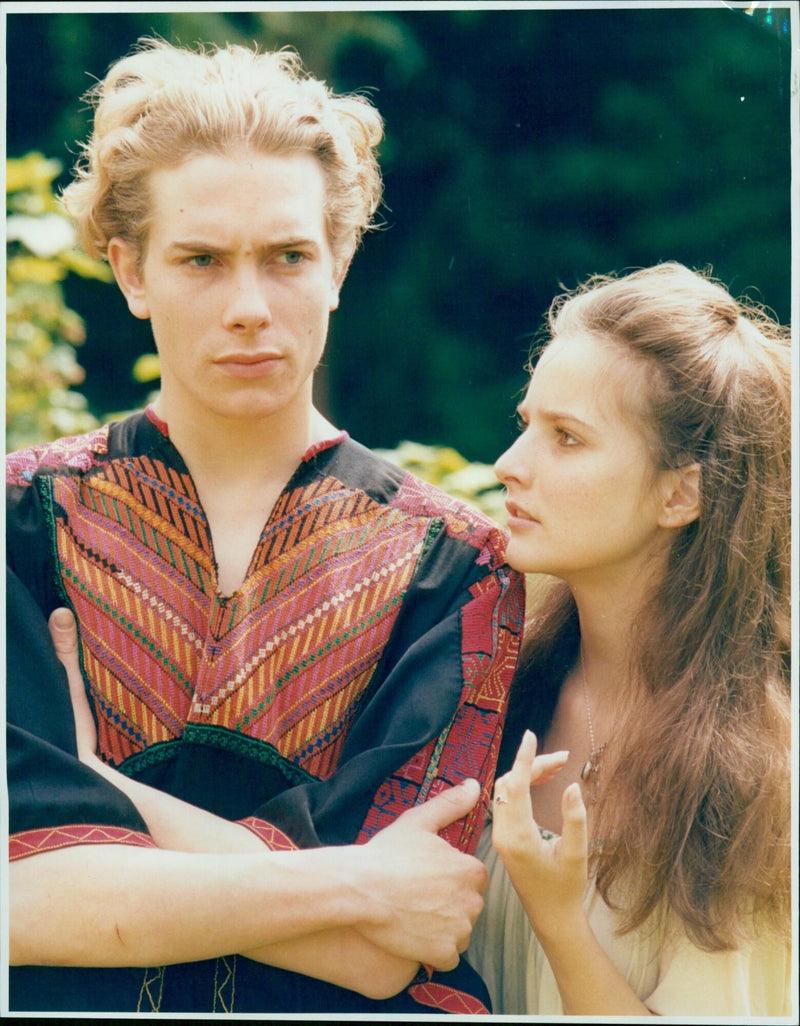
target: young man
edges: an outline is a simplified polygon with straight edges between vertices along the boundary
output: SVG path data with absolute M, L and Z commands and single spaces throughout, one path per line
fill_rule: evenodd
M 160 395 L 150 410 L 90 434 L 8 457 L 11 1006 L 15 1010 L 244 1012 L 480 1010 L 483 990 L 463 962 L 453 976 L 417 977 L 419 963 L 451 971 L 480 909 L 484 872 L 471 856 L 484 816 L 522 620 L 522 582 L 504 564 L 504 535 L 486 519 L 383 462 L 328 423 L 312 405 L 311 385 L 350 260 L 380 201 L 380 178 L 374 154 L 382 129 L 378 113 L 361 98 L 337 97 L 303 73 L 296 56 L 228 49 L 203 54 L 149 42 L 115 66 L 97 90 L 94 132 L 66 200 L 87 251 L 108 258 L 133 316 L 150 319 L 163 370 Z M 50 624 L 71 691 L 48 637 L 45 618 Z

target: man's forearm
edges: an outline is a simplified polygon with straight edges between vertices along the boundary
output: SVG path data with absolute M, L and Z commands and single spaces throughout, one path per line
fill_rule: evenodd
M 407 812 L 365 845 L 256 853 L 197 853 L 112 845 L 81 845 L 37 854 L 11 864 L 10 878 L 11 964 L 94 966 L 156 965 L 195 960 L 238 952 L 375 995 L 392 993 L 413 975 L 414 964 L 422 962 L 440 969 L 454 968 L 481 907 L 487 874 L 478 861 L 451 848 L 436 833 L 471 809 L 480 791 L 473 780 Z
M 368 941 L 354 929 L 339 925 L 335 928 L 280 941 L 252 950 L 241 952 L 251 959 L 315 977 L 375 998 L 384 998 L 399 992 L 414 976 L 418 969 L 418 963 L 392 955 Z M 221 818 L 127 777 L 95 758 L 90 764 L 131 799 L 144 819 L 153 838 L 160 847 L 184 852 L 233 853 L 264 852 L 264 845 L 254 833 L 239 824 Z
M 276 943 L 255 951 L 243 952 L 246 956 L 271 965 L 318 978 L 375 999 L 385 999 L 398 993 L 410 983 L 419 970 L 419 963 L 393 955 L 367 940 L 352 928 L 341 927 L 292 940 Z
M 268 935 L 271 942 L 252 950 L 240 951 L 255 960 L 315 977 L 379 998 L 396 993 L 416 974 L 417 963 L 396 957 L 372 944 L 354 930 L 338 923 L 334 929 L 320 929 L 320 923 L 315 921 L 309 926 L 315 932 L 286 937 L 281 924 L 273 924 Z M 226 855 L 231 854 L 265 853 L 266 849 L 260 839 L 245 827 L 221 818 L 129 778 L 95 758 L 86 762 L 125 793 L 137 807 L 158 847 L 175 851 Z M 57 958 L 86 958 L 91 962 L 71 964 L 96 964 L 97 952 L 89 950 L 84 955 L 61 952 Z M 146 964 L 159 964 L 165 960 L 147 948 Z M 220 954 L 217 941 L 213 936 L 206 937 L 215 954 Z M 97 898 L 93 893 L 81 906 L 85 911 Z M 52 957 L 46 954 L 37 954 L 35 960 Z M 166 961 L 188 960 L 178 955 Z M 173 942 L 166 945 L 168 951 L 175 950 Z M 48 913 L 48 930 L 52 928 L 52 919 Z M 68 884 L 70 893 L 74 893 L 74 884 Z
M 204 853 L 262 853 L 266 850 L 264 844 L 252 831 L 237 823 L 225 819 L 185 802 L 155 788 L 131 779 L 93 755 L 82 760 L 124 793 L 135 805 L 155 843 L 161 848 L 175 851 Z
M 364 911 L 357 893 L 350 891 L 336 865 L 338 848 L 303 852 L 224 855 L 175 852 L 118 845 L 81 845 L 31 856 L 12 863 L 9 873 L 11 963 L 86 966 L 156 965 L 195 960 L 248 950 L 357 922 Z

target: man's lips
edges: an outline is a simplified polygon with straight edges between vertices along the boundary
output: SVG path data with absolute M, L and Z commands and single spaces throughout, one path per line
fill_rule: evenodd
M 277 367 L 282 358 L 279 353 L 272 351 L 255 351 L 242 353 L 231 353 L 217 359 L 215 364 L 230 375 L 241 377 L 257 377 L 270 372 Z
M 248 365 L 262 363 L 267 361 L 280 359 L 280 354 L 274 351 L 250 351 L 241 353 L 232 353 L 218 358 L 215 362 L 222 364 L 243 364 Z

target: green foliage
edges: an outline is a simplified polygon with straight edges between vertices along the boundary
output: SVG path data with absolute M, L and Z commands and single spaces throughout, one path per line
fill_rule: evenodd
M 85 431 L 97 425 L 84 396 L 73 388 L 83 382 L 84 374 L 74 351 L 86 339 L 83 319 L 66 305 L 61 284 L 69 273 L 110 281 L 110 270 L 76 249 L 73 231 L 53 192 L 52 183 L 62 169 L 60 163 L 35 152 L 7 162 L 6 441 L 7 451 Z
M 594 272 L 619 271 L 668 259 L 711 269 L 736 292 L 748 291 L 788 322 L 791 310 L 791 50 L 786 10 L 773 7 L 561 5 L 527 10 L 487 5 L 466 9 L 292 10 L 188 10 L 171 4 L 159 11 L 91 11 L 38 14 L 12 12 L 7 19 L 7 144 L 10 155 L 34 149 L 66 158 L 88 131 L 91 110 L 77 97 L 144 34 L 190 45 L 196 41 L 297 48 L 311 71 L 339 90 L 367 90 L 386 120 L 381 162 L 386 182 L 385 230 L 369 234 L 350 271 L 318 381 L 318 399 L 325 415 L 368 446 L 390 448 L 405 437 L 434 446 L 445 442 L 470 459 L 492 462 L 514 439 L 513 409 L 523 387 L 529 342 L 554 294 Z M 98 299 L 98 284 L 71 274 L 65 286 L 71 305 L 85 317 L 89 341 L 81 353 L 89 408 L 106 418 L 111 400 L 117 410 L 139 406 L 154 372 L 150 326 L 129 316 L 116 293 Z M 132 377 L 131 364 L 147 353 Z
M 619 271 L 668 259 L 712 270 L 735 291 L 757 289 L 756 297 L 788 321 L 791 308 L 791 47 L 779 7 L 602 6 L 562 4 L 532 9 L 483 4 L 463 10 L 379 5 L 380 10 L 279 10 L 186 9 L 172 4 L 157 10 L 91 11 L 8 15 L 8 152 L 14 156 L 35 148 L 66 159 L 87 132 L 91 111 L 77 97 L 142 35 L 153 34 L 190 46 L 195 41 L 298 48 L 310 70 L 339 90 L 367 90 L 387 122 L 380 158 L 386 181 L 385 230 L 369 234 L 350 272 L 332 328 L 319 388 L 323 413 L 368 446 L 393 447 L 401 438 L 452 445 L 468 458 L 490 462 L 514 440 L 513 408 L 523 386 L 529 341 L 555 292 L 595 272 Z M 148 326 L 128 316 L 116 298 L 98 302 L 96 284 L 76 278 L 67 285 L 71 303 L 85 317 L 90 340 L 81 355 L 90 407 L 107 412 L 109 397 L 122 409 L 141 404 L 144 389 L 129 373 L 136 356 L 152 348 Z
M 381 455 L 401 468 L 437 486 L 450 495 L 480 510 L 499 523 L 505 523 L 504 491 L 497 478 L 491 465 L 468 461 L 452 447 L 426 445 L 404 440 L 393 450 L 377 450 Z

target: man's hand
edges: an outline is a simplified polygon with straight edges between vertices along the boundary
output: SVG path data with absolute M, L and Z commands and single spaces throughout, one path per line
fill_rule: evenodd
M 458 965 L 459 953 L 467 947 L 473 926 L 483 907 L 482 895 L 487 887 L 487 872 L 478 860 L 460 852 L 437 835 L 440 830 L 468 813 L 477 802 L 480 792 L 478 781 L 469 780 L 404 813 L 362 847 L 357 848 L 357 886 L 368 893 L 374 912 L 367 923 L 358 927 L 363 936 L 396 955 L 430 965 L 444 972 Z
M 78 755 L 82 762 L 91 762 L 97 751 L 97 734 L 96 727 L 87 696 L 79 663 L 77 626 L 74 615 L 69 609 L 63 607 L 53 611 L 48 622 L 50 632 L 57 655 L 67 673 L 76 731 Z
M 422 962 L 442 971 L 454 968 L 471 935 L 472 927 L 483 906 L 481 895 L 487 887 L 487 873 L 479 861 L 458 851 L 437 835 L 444 827 L 468 814 L 481 794 L 478 782 L 471 780 L 444 792 L 428 802 L 407 811 L 365 845 L 347 846 L 345 882 L 354 888 L 354 901 L 359 901 L 368 912 L 357 920 L 357 929 L 361 936 L 393 955 L 417 963 Z M 96 756 L 97 738 L 96 729 L 79 666 L 77 630 L 73 614 L 66 608 L 55 609 L 48 622 L 57 654 L 67 672 L 76 727 L 79 758 L 107 776 L 115 773 Z M 112 781 L 130 795 L 161 845 L 179 850 L 228 851 L 215 840 L 214 846 L 185 844 L 172 838 L 159 826 L 162 817 L 154 817 L 152 803 L 143 801 L 139 791 L 129 793 L 134 784 L 113 775 Z M 179 822 L 179 817 L 168 807 L 170 825 Z

